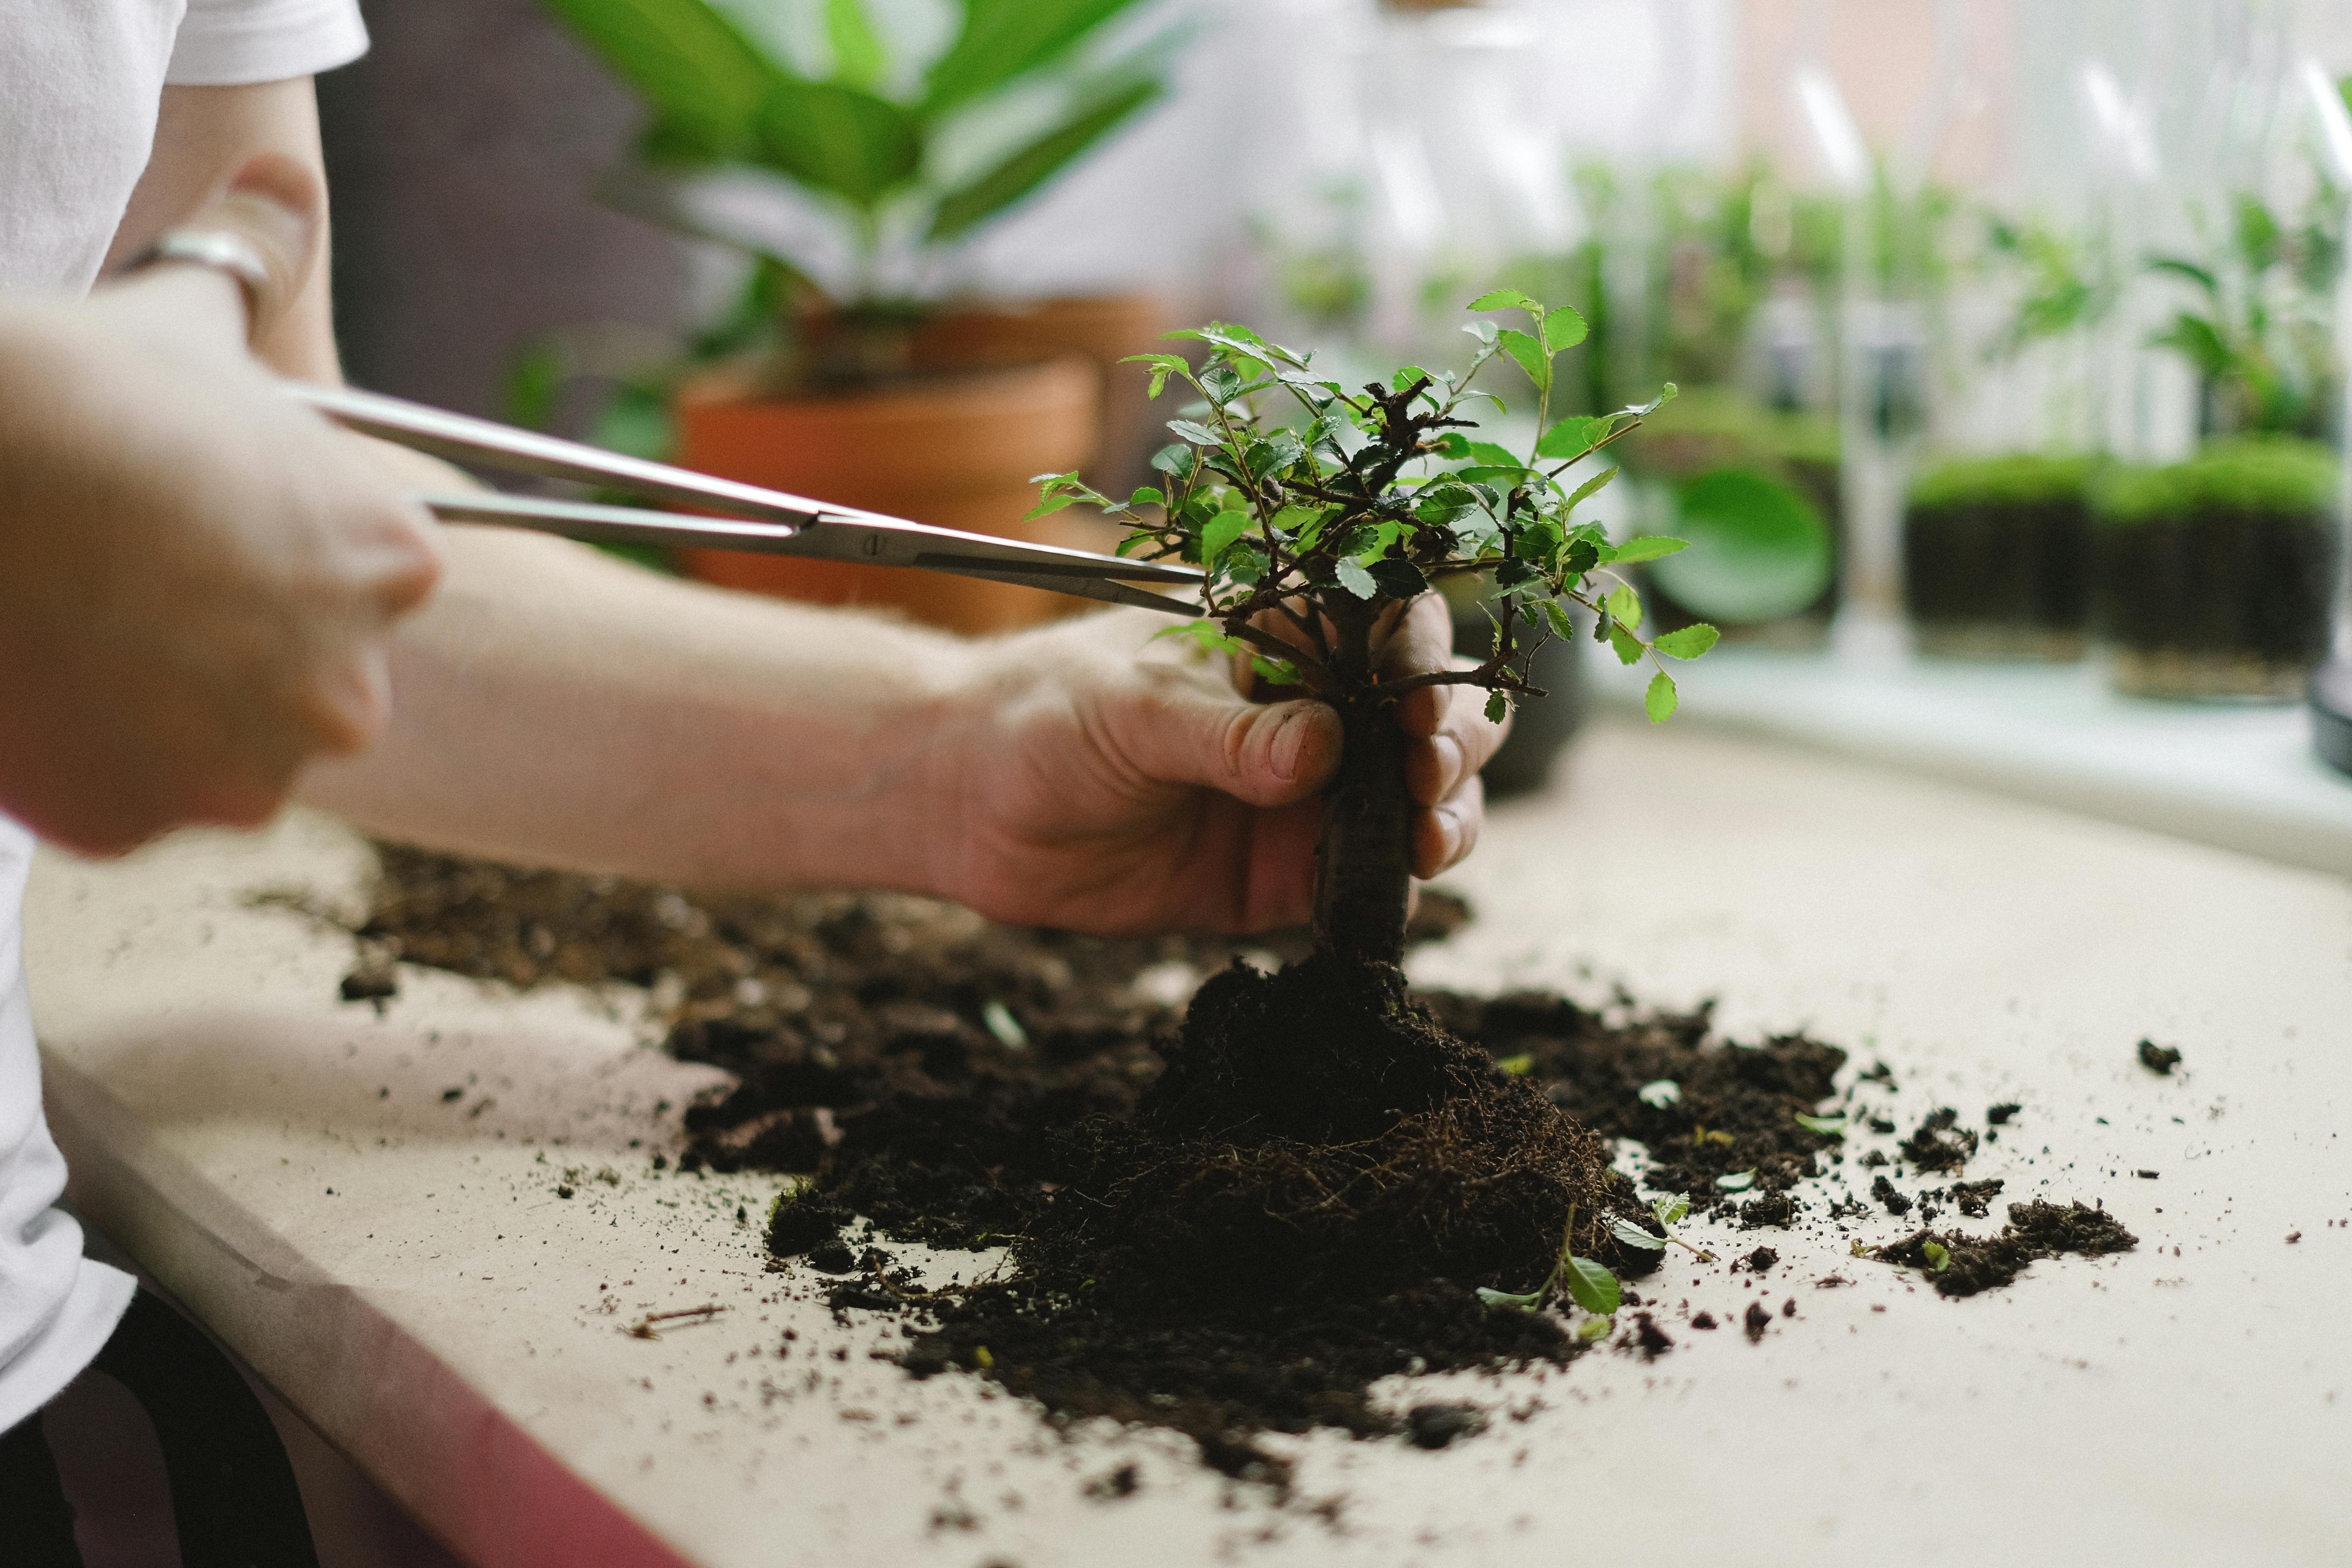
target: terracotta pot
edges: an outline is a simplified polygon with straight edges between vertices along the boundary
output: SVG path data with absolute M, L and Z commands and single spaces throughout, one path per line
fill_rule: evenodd
M 728 478 L 944 527 L 1080 548 L 1102 549 L 1115 530 L 1070 510 L 1028 524 L 1021 521 L 1036 499 L 1032 476 L 1079 468 L 1094 451 L 1097 392 L 1096 369 L 1083 359 L 1066 358 L 1022 367 L 934 376 L 872 392 L 828 397 L 752 397 L 740 370 L 701 377 L 680 390 L 676 413 L 681 465 Z M 866 605 L 898 610 L 928 624 L 971 635 L 1005 630 L 1070 614 L 1088 602 L 1061 595 L 928 572 L 704 550 L 680 551 L 680 567 L 704 582 L 821 604 Z
M 926 323 L 911 344 L 914 363 L 924 370 L 958 370 L 1009 366 L 1072 353 L 1094 361 L 1101 375 L 1102 412 L 1099 442 L 1087 470 L 1088 480 L 1107 493 L 1122 497 L 1136 485 L 1148 482 L 1150 452 L 1166 440 L 1154 441 L 1148 367 L 1119 363 L 1128 356 L 1172 347 L 1160 339 L 1171 323 L 1161 300 L 1146 293 L 1071 297 L 961 310 Z

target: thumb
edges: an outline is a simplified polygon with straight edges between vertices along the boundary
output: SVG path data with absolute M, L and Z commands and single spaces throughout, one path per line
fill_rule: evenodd
M 1342 738 L 1339 715 L 1325 703 L 1305 700 L 1261 705 L 1173 682 L 1115 697 L 1103 710 L 1101 732 L 1108 746 L 1145 780 L 1208 787 L 1258 806 L 1283 806 L 1319 792 L 1336 768 Z
M 324 226 L 325 200 L 322 184 L 309 168 L 282 153 L 263 153 L 247 160 L 212 199 L 178 227 L 226 233 L 244 242 L 262 263 L 263 276 L 244 279 L 249 309 L 246 334 L 248 342 L 259 342 L 279 323 L 300 296 L 315 265 Z

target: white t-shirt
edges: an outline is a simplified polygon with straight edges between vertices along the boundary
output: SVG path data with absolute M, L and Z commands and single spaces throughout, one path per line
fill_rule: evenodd
M 237 86 L 312 75 L 358 58 L 367 44 L 355 0 L 0 0 L 0 289 L 86 289 L 93 280 L 152 149 L 163 85 Z M 23 975 L 19 910 L 33 841 L 18 826 L 0 816 L 0 1432 L 16 1426 L 63 1389 L 99 1352 L 133 1292 L 129 1276 L 82 1258 L 80 1227 L 54 1206 L 64 1188 L 65 1167 L 43 1121 L 37 1054 Z

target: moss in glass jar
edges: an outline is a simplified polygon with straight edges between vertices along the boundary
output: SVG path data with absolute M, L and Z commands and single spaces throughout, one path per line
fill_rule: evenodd
M 1904 524 L 1904 593 L 1918 650 L 1931 657 L 2068 660 L 2083 656 L 2089 616 L 2091 529 L 2086 491 L 2095 460 L 2084 456 L 2013 455 L 1949 461 L 1921 473 L 1908 494 Z
M 2189 462 L 2164 468 L 2120 467 L 2103 473 L 2092 487 L 2095 530 L 2095 621 L 2113 657 L 2112 679 L 2123 692 L 2157 697 L 2294 700 L 2328 648 L 2338 549 L 2338 458 L 2325 447 L 2291 437 L 2267 437 L 2215 442 Z

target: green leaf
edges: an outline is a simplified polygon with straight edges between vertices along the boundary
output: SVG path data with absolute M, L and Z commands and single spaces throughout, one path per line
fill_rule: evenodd
M 1335 565 L 1335 575 L 1339 585 L 1359 599 L 1370 600 L 1379 593 L 1378 584 L 1368 570 L 1351 558 L 1342 558 Z
M 1555 423 L 1538 440 L 1536 451 L 1539 458 L 1554 459 L 1572 459 L 1584 454 L 1608 434 L 1609 419 L 1585 416 L 1572 416 Z
M 2220 283 L 2214 273 L 2206 268 L 2186 259 L 2175 258 L 2158 258 L 2147 262 L 2147 270 L 2179 276 L 2196 285 L 2210 298 L 2218 300 L 2220 297 Z
M 1927 1273 L 1941 1273 L 1950 1262 L 1948 1248 L 1933 1240 L 1925 1240 L 1922 1244 L 1922 1252 L 1927 1261 Z
M 1544 1291 L 1523 1293 L 1508 1293 L 1480 1286 L 1475 1292 L 1484 1305 L 1490 1307 L 1509 1307 L 1527 1311 L 1536 1310 L 1540 1305 Z
M 1009 1049 L 1023 1050 L 1028 1048 L 1030 1042 L 1026 1031 L 1017 1018 L 1001 1000 L 990 1000 L 982 1007 L 982 1021 L 991 1035 Z
M 1390 598 L 1401 601 L 1410 600 L 1429 590 L 1428 581 L 1418 566 L 1410 561 L 1393 555 L 1371 561 L 1366 567 L 1382 593 Z
M 1587 324 L 1582 315 L 1572 307 L 1563 306 L 1552 310 L 1542 318 L 1540 335 L 1545 345 L 1555 353 L 1585 341 L 1587 334 Z
M 1640 661 L 1645 651 L 1642 641 L 1604 616 L 1601 622 L 1607 628 L 1608 639 L 1622 665 L 1630 666 Z
M 1599 492 L 1614 479 L 1621 470 L 1616 467 L 1611 467 L 1586 480 L 1571 494 L 1562 509 L 1563 514 L 1572 511 L 1574 508 Z
M 1527 374 L 1539 391 L 1549 390 L 1552 373 L 1550 360 L 1536 339 L 1524 331 L 1505 329 L 1499 335 L 1504 348 Z
M 1644 710 L 1653 723 L 1663 722 L 1673 715 L 1678 704 L 1678 694 L 1672 678 L 1662 671 L 1654 675 L 1645 693 Z
M 1501 723 L 1507 714 L 1509 706 L 1507 697 L 1501 691 L 1494 691 L 1489 693 L 1485 704 L 1485 716 L 1489 723 Z
M 1492 442 L 1466 440 L 1462 443 L 1465 455 L 1474 459 L 1477 466 L 1521 472 L 1526 467 L 1517 456 L 1507 448 Z
M 1022 521 L 1030 521 L 1050 515 L 1076 503 L 1082 498 L 1073 494 L 1057 492 L 1047 495 L 1034 507 L 1024 515 Z
M 1570 639 L 1575 636 L 1573 625 L 1565 608 L 1555 599 L 1547 599 L 1541 602 L 1541 611 L 1555 636 L 1564 640 Z
M 1464 326 L 1463 331 L 1475 338 L 1484 345 L 1491 347 L 1496 342 L 1497 327 L 1494 322 L 1482 320 Z
M 761 102 L 754 120 L 759 146 L 766 163 L 808 186 L 834 193 L 866 209 L 918 174 L 922 158 L 922 137 L 915 118 L 900 106 L 859 89 L 834 82 L 779 81 Z
M 1720 634 L 1717 627 L 1706 623 L 1698 623 L 1658 637 L 1654 645 L 1659 651 L 1681 659 L 1695 659 L 1708 651 L 1718 641 Z
M 1213 564 L 1247 530 L 1251 520 L 1247 511 L 1222 510 L 1202 528 L 1200 538 L 1201 557 L 1204 564 Z
M 927 119 L 989 92 L 1061 57 L 1115 16 L 1133 8 L 1134 0 L 963 0 L 964 24 L 954 40 L 928 71 L 922 112 Z
M 1685 1194 L 1675 1194 L 1653 1199 L 1653 1212 L 1663 1225 L 1670 1226 L 1679 1222 L 1690 1213 L 1689 1200 Z
M 1622 1302 L 1620 1282 L 1608 1269 L 1591 1258 L 1569 1258 L 1561 1278 L 1570 1296 L 1582 1310 L 1600 1317 L 1612 1316 Z
M 1168 422 L 1167 427 L 1184 440 L 1197 446 L 1214 447 L 1222 445 L 1223 437 L 1213 430 L 1194 421 L 1180 419 Z
M 1643 1250 L 1663 1251 L 1667 1244 L 1664 1238 L 1628 1220 L 1614 1217 L 1610 1223 L 1612 1236 L 1622 1244 Z
M 2150 340 L 2151 345 L 2176 349 L 2190 361 L 2200 374 L 2210 378 L 2220 378 L 2230 374 L 2237 358 L 2214 325 L 2203 318 L 2186 312 L 2177 314 L 2172 326 Z
M 703 159 L 736 156 L 751 151 L 755 118 L 772 89 L 793 79 L 705 0 L 547 0 L 550 6 L 620 77 L 653 108 L 669 146 Z
M 1848 1119 L 1843 1116 L 1822 1117 L 1804 1112 L 1796 1112 L 1793 1119 L 1801 1128 L 1822 1136 L 1842 1137 L 1848 1129 Z
M 1644 536 L 1630 540 L 1613 548 L 1610 560 L 1616 563 L 1634 563 L 1660 558 L 1678 552 L 1688 547 L 1685 541 L 1660 536 Z
M 1471 311 L 1486 311 L 1517 308 L 1540 319 L 1543 312 L 1541 304 L 1519 290 L 1498 288 L 1473 300 L 1466 308 Z
M 959 237 L 1033 194 L 1116 128 L 1160 96 L 1164 84 L 1154 77 L 1130 80 L 1085 103 L 1060 123 L 1037 137 L 982 174 L 940 198 L 929 231 L 929 239 L 942 242 Z
M 1198 458 L 1192 446 L 1183 444 L 1172 444 L 1158 451 L 1150 460 L 1150 468 L 1178 479 L 1189 481 L 1198 470 Z
M 1534 1064 L 1534 1059 L 1531 1054 L 1523 1053 L 1510 1057 L 1496 1058 L 1495 1064 L 1497 1069 L 1510 1076 L 1525 1076 L 1530 1071 Z
M 1126 504 L 1129 508 L 1150 505 L 1164 505 L 1167 498 L 1162 490 L 1155 487 L 1145 486 L 1137 488 L 1130 495 Z
M 1580 1341 L 1589 1343 L 1605 1337 L 1615 1330 L 1612 1317 L 1593 1317 L 1578 1325 L 1574 1331 L 1575 1337 Z
M 1752 1168 L 1746 1171 L 1720 1175 L 1716 1178 L 1716 1185 L 1724 1191 L 1734 1192 L 1748 1190 L 1753 1184 L 1757 1172 Z
M 1297 667 L 1291 661 L 1254 655 L 1251 659 L 1251 667 L 1255 674 L 1271 685 L 1281 686 L 1295 686 L 1300 683 Z
M 834 58 L 834 80 L 865 90 L 872 90 L 880 81 L 887 64 L 885 50 L 860 0 L 824 0 L 824 26 Z
M 1622 584 L 1608 595 L 1603 606 L 1617 623 L 1629 631 L 1638 630 L 1643 616 L 1643 610 L 1640 595 L 1630 584 Z
M 1658 1079 L 1644 1084 L 1637 1091 L 1637 1097 L 1644 1103 L 1655 1109 L 1664 1109 L 1679 1102 L 1682 1098 L 1682 1092 L 1677 1082 L 1671 1079 Z

